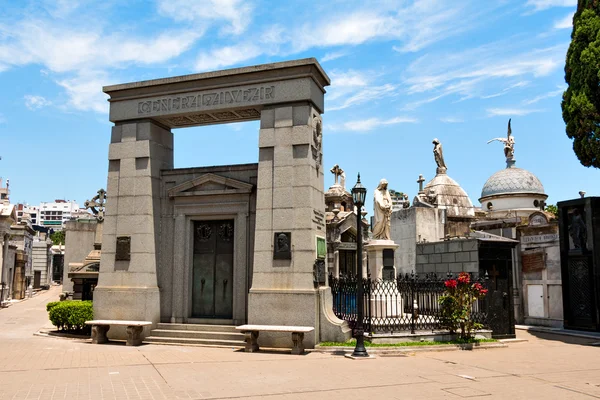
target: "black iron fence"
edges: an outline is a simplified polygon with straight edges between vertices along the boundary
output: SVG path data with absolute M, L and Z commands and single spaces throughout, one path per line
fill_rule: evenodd
M 422 276 L 408 275 L 399 275 L 395 280 L 380 280 L 362 279 L 363 289 L 364 318 L 363 323 L 365 332 L 380 333 L 409 332 L 443 330 L 439 300 L 445 291 L 445 281 L 453 276 L 439 277 L 433 274 Z M 339 318 L 347 321 L 353 329 L 357 320 L 357 287 L 358 281 L 355 276 L 341 276 L 337 279 L 330 274 L 329 281 L 333 296 L 333 307 L 335 315 Z M 485 325 L 487 318 L 485 297 L 474 302 L 471 315 L 474 320 Z M 472 278 L 472 282 L 478 282 L 485 286 L 486 280 Z

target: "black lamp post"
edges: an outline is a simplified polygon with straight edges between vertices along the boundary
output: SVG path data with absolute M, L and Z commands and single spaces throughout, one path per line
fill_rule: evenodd
M 358 174 L 358 181 L 352 189 L 352 195 L 354 204 L 357 210 L 356 214 L 357 220 L 357 297 L 356 301 L 357 309 L 356 340 L 356 346 L 352 355 L 354 357 L 368 357 L 368 354 L 364 345 L 364 330 L 363 326 L 364 310 L 363 288 L 362 257 L 362 230 L 361 211 L 362 207 L 365 203 L 367 189 L 360 183 L 360 174 Z

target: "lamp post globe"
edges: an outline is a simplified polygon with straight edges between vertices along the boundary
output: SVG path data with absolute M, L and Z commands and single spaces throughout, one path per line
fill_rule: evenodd
M 365 202 L 367 189 L 360 183 L 360 174 L 358 174 L 358 181 L 352 189 L 352 194 L 354 205 L 356 206 L 357 251 L 357 296 L 356 300 L 357 310 L 357 320 L 355 328 L 356 334 L 356 345 L 352 355 L 354 357 L 368 357 L 368 354 L 364 345 L 364 329 L 363 325 L 364 313 L 364 306 L 362 260 L 362 230 L 361 209 Z

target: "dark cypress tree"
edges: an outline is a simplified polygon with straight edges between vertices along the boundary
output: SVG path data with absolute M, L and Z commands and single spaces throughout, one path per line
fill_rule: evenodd
M 563 93 L 562 109 L 563 119 L 566 124 L 566 132 L 569 138 L 573 139 L 573 149 L 581 164 L 587 167 L 600 168 L 600 0 L 579 0 L 577 10 L 573 19 L 573 29 L 571 37 L 571 43 L 567 53 L 565 69 L 565 78 L 569 88 Z

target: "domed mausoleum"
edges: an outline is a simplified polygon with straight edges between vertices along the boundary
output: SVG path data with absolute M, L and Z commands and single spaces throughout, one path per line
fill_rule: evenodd
M 510 216 L 528 217 L 533 212 L 543 209 L 547 198 L 542 184 L 538 178 L 531 172 L 515 166 L 516 161 L 514 158 L 514 141 L 509 127 L 507 138 L 502 138 L 492 139 L 503 142 L 505 145 L 504 149 L 507 167 L 495 173 L 487 180 L 482 189 L 481 196 L 479 200 L 483 209 L 488 212 L 490 217 L 501 217 L 510 214 Z
M 466 192 L 457 182 L 447 175 L 447 168 L 443 156 L 441 144 L 438 139 L 434 139 L 434 157 L 437 164 L 436 175 L 431 181 L 426 184 L 424 188 L 420 188 L 419 192 L 412 205 L 419 207 L 432 207 L 443 211 L 442 217 L 444 225 L 444 237 L 451 236 L 466 236 L 470 230 L 470 225 L 475 217 L 475 211 L 472 203 Z

